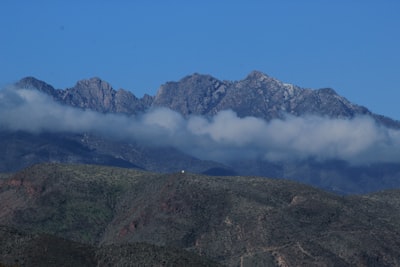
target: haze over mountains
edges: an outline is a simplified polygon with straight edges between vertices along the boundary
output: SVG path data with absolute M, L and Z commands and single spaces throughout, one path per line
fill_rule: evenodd
M 221 81 L 208 75 L 194 74 L 161 86 L 156 95 L 138 98 L 125 89 L 114 90 L 110 84 L 97 78 L 79 81 L 73 88 L 58 89 L 32 77 L 24 78 L 14 85 L 0 91 L 0 228 L 0 266 L 221 266 L 360 266 L 400 266 L 400 218 L 398 211 L 400 200 L 400 122 L 371 112 L 367 108 L 351 103 L 332 89 L 306 89 L 282 82 L 256 71 L 239 81 Z
M 110 84 L 98 78 L 79 81 L 73 88 L 57 89 L 32 77 L 25 78 L 18 82 L 15 87 L 2 90 L 0 101 L 0 117 L 3 138 L 2 145 L 7 153 L 2 170 L 11 171 L 42 161 L 97 163 L 140 168 L 156 171 L 173 171 L 181 168 L 197 172 L 246 174 L 295 179 L 340 192 L 366 192 L 400 185 L 400 123 L 387 117 L 371 113 L 367 108 L 351 103 L 331 89 L 304 89 L 294 85 L 283 83 L 260 72 L 254 71 L 241 81 L 221 81 L 209 75 L 192 74 L 176 82 L 169 82 L 161 86 L 155 96 L 135 97 L 131 92 L 124 90 L 114 90 Z

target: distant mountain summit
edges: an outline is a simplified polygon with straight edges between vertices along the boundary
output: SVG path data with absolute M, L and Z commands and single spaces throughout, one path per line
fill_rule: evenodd
M 52 86 L 43 81 L 39 80 L 34 77 L 29 76 L 29 77 L 22 78 L 22 79 L 15 84 L 17 88 L 35 89 L 43 93 L 45 93 L 51 96 L 56 97 L 57 97 L 58 93 L 59 90 L 57 90 Z
M 164 106 L 177 111 L 185 115 L 193 114 L 202 115 L 213 115 L 222 110 L 231 109 L 236 112 L 240 117 L 251 116 L 262 118 L 269 120 L 277 118 L 282 118 L 287 114 L 298 116 L 310 114 L 340 118 L 350 118 L 357 114 L 370 114 L 369 109 L 350 103 L 346 98 L 339 96 L 333 89 L 322 89 L 318 90 L 304 89 L 291 84 L 286 84 L 265 74 L 258 71 L 253 71 L 243 80 L 232 82 L 220 81 L 208 75 L 193 74 L 184 78 L 178 82 L 170 82 L 161 86 L 152 105 L 159 106 Z
M 78 81 L 74 87 L 62 90 L 60 89 L 54 89 L 51 85 L 32 77 L 27 77 L 20 80 L 16 85 L 18 87 L 32 89 L 36 89 L 53 97 L 57 101 L 70 106 L 80 108 L 93 110 L 98 112 L 107 113 L 109 112 L 118 113 L 134 114 L 145 110 L 152 103 L 152 97 L 146 95 L 141 99 L 139 99 L 130 92 L 122 89 L 116 90 L 108 83 L 97 77 Z
M 354 193 L 362 193 L 400 186 L 400 162 L 377 163 L 359 166 L 353 165 L 339 157 L 313 158 L 313 154 L 307 158 L 300 158 L 295 161 L 269 161 L 264 158 L 240 158 L 227 162 L 215 157 L 211 160 L 197 158 L 188 147 L 179 147 L 164 141 L 164 147 L 155 146 L 158 142 L 150 136 L 145 141 L 131 140 L 116 140 L 92 133 L 82 132 L 49 132 L 33 133 L 0 129 L 0 158 L 0 172 L 13 172 L 36 163 L 50 162 L 98 164 L 134 168 L 166 173 L 184 170 L 195 173 L 205 173 L 211 175 L 252 175 L 268 177 L 281 177 L 306 183 L 343 194 Z M 121 89 L 116 90 L 108 83 L 96 77 L 79 81 L 72 88 L 56 89 L 45 82 L 32 77 L 26 77 L 16 83 L 16 87 L 37 90 L 49 96 L 56 102 L 72 107 L 104 113 L 132 115 L 142 114 L 154 108 L 163 107 L 176 111 L 187 118 L 193 115 L 204 116 L 209 118 L 224 110 L 232 110 L 241 118 L 249 116 L 266 120 L 283 119 L 288 116 L 301 117 L 311 115 L 325 118 L 342 119 L 351 119 L 361 115 L 366 115 L 374 119 L 385 135 L 390 132 L 388 128 L 400 129 L 400 122 L 371 112 L 365 107 L 352 103 L 329 88 L 317 89 L 308 89 L 282 82 L 259 71 L 253 71 L 242 80 L 234 81 L 219 80 L 213 76 L 194 73 L 179 80 L 161 85 L 155 96 L 146 95 L 140 99 L 129 91 Z M 216 147 L 213 152 L 219 153 L 218 149 L 225 149 Z M 177 134 L 176 139 L 186 138 Z M 109 129 L 117 133 L 119 129 Z M 368 152 L 375 153 L 372 147 Z M 352 121 L 348 121 L 350 130 Z M 139 132 L 146 129 L 137 128 Z M 230 153 L 228 148 L 223 152 Z M 390 142 L 383 145 L 388 147 Z
M 253 71 L 245 79 L 237 81 L 221 81 L 209 75 L 204 75 L 196 73 L 185 77 L 177 82 L 168 82 L 162 85 L 155 96 L 146 95 L 139 99 L 132 93 L 122 89 L 114 90 L 110 84 L 96 77 L 85 80 L 78 81 L 74 87 L 62 90 L 54 88 L 50 85 L 31 76 L 18 81 L 17 86 L 24 88 L 34 88 L 51 96 L 56 100 L 64 104 L 105 113 L 111 113 L 138 114 L 152 107 L 165 107 L 178 112 L 185 116 L 194 115 L 215 115 L 220 111 L 229 109 L 235 111 L 239 117 L 251 116 L 270 120 L 278 118 L 283 118 L 288 114 L 295 116 L 311 115 L 326 116 L 332 118 L 352 118 L 357 115 L 368 115 L 374 118 L 379 123 L 392 128 L 400 128 L 400 123 L 389 118 L 372 113 L 365 107 L 354 104 L 338 94 L 331 88 L 315 89 L 305 89 L 295 85 L 284 83 L 259 71 Z

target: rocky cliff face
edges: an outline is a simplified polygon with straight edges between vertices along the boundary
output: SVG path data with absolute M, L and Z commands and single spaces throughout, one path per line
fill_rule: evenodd
M 357 114 L 372 114 L 367 108 L 353 104 L 343 97 L 339 96 L 333 89 L 322 89 L 316 90 L 308 89 L 304 89 L 294 85 L 283 83 L 258 71 L 253 71 L 243 80 L 234 82 L 220 81 L 208 75 L 193 74 L 184 78 L 178 82 L 170 82 L 161 86 L 153 102 L 153 106 L 163 106 L 177 111 L 185 115 L 195 114 L 200 115 L 213 115 L 222 110 L 231 109 L 237 113 L 240 117 L 251 116 L 262 118 L 269 120 L 277 118 L 282 118 L 287 114 L 298 116 L 312 114 L 337 118 L 350 118 Z
M 380 164 L 358 167 L 339 161 L 316 162 L 311 159 L 295 162 L 274 163 L 263 160 L 240 160 L 223 164 L 215 162 L 197 159 L 175 148 L 169 147 L 155 147 L 145 143 L 141 144 L 130 141 L 112 140 L 86 133 L 81 133 L 73 135 L 65 133 L 44 133 L 37 135 L 29 133 L 0 132 L 0 150 L 7 152 L 0 155 L 0 172 L 15 171 L 37 162 L 74 162 L 133 167 L 160 172 L 171 172 L 182 169 L 189 170 L 196 173 L 253 175 L 272 177 L 282 177 L 307 183 L 339 193 L 362 193 L 400 186 L 400 164 Z M 351 118 L 360 114 L 366 114 L 374 118 L 378 123 L 387 127 L 400 128 L 400 123 L 389 118 L 371 113 L 368 109 L 352 103 L 329 88 L 314 90 L 283 83 L 260 72 L 254 71 L 241 81 L 221 81 L 209 75 L 192 74 L 176 82 L 169 82 L 161 86 L 155 97 L 147 95 L 140 99 L 127 90 L 114 90 L 110 84 L 97 78 L 79 81 L 74 87 L 66 89 L 56 89 L 44 82 L 31 77 L 22 79 L 17 85 L 18 87 L 35 89 L 49 95 L 55 100 L 65 105 L 107 113 L 137 114 L 154 107 L 167 107 L 180 113 L 184 116 L 197 115 L 213 116 L 220 111 L 230 109 L 234 111 L 241 117 L 252 116 L 271 120 L 277 118 L 282 118 L 288 114 L 299 116 L 310 114 L 334 118 Z
M 221 81 L 209 75 L 194 74 L 185 77 L 177 82 L 168 82 L 160 87 L 155 96 L 146 95 L 140 99 L 130 92 L 122 89 L 114 90 L 110 84 L 98 78 L 78 81 L 74 87 L 63 90 L 55 89 L 50 85 L 31 77 L 25 78 L 18 82 L 17 86 L 25 88 L 34 88 L 53 97 L 56 101 L 72 106 L 105 113 L 109 112 L 129 114 L 138 114 L 152 107 L 166 107 L 176 111 L 186 116 L 191 115 L 214 115 L 220 111 L 230 109 L 236 112 L 241 117 L 252 116 L 269 120 L 277 118 L 282 118 L 288 114 L 299 116 L 310 114 L 335 118 L 351 118 L 357 115 L 369 115 L 375 118 L 377 122 L 390 127 L 400 128 L 400 123 L 386 117 L 372 113 L 366 108 L 352 103 L 329 88 L 315 90 L 301 88 L 291 84 L 287 84 L 254 70 L 245 79 L 238 81 Z
M 218 111 L 216 107 L 226 95 L 226 90 L 232 84 L 229 82 L 222 82 L 208 75 L 193 74 L 184 78 L 178 82 L 169 82 L 161 86 L 156 95 L 152 106 L 158 106 L 167 107 L 180 113 L 186 116 L 187 115 L 195 114 L 197 115 L 214 114 Z
M 56 89 L 44 82 L 31 77 L 27 77 L 19 81 L 15 86 L 23 88 L 36 89 L 51 96 L 58 102 L 74 107 L 93 110 L 99 112 L 105 113 L 110 112 L 116 113 L 135 114 L 143 111 L 151 105 L 152 97 L 146 94 L 142 99 L 138 99 L 135 95 L 128 91 L 122 89 L 114 90 L 110 84 L 96 77 L 85 80 L 78 81 L 74 87 L 65 89 L 65 90 Z
M 134 114 L 142 111 L 147 108 L 147 103 L 139 99 L 131 93 L 123 89 L 115 90 L 112 88 L 110 84 L 98 78 L 91 78 L 91 79 L 79 81 L 74 87 L 66 90 L 61 94 L 60 99 L 63 103 L 73 106 L 82 108 L 91 109 L 100 112 L 112 112 Z
M 370 115 L 378 122 L 386 126 L 394 128 L 400 128 L 400 123 L 384 116 L 371 113 L 367 108 L 354 104 L 336 93 L 333 89 L 325 88 L 316 90 L 303 88 L 282 82 L 257 71 L 253 71 L 245 79 L 238 81 L 221 81 L 209 75 L 194 74 L 185 77 L 177 82 L 168 82 L 160 87 L 155 96 L 146 95 L 140 99 L 130 92 L 122 89 L 114 90 L 110 84 L 98 78 L 78 81 L 74 87 L 63 90 L 55 89 L 50 85 L 31 77 L 24 78 L 16 84 L 23 88 L 34 88 L 51 96 L 56 100 L 64 104 L 105 113 L 109 112 L 129 114 L 138 114 L 152 107 L 167 107 L 186 116 L 193 115 L 214 115 L 220 111 L 230 109 L 236 112 L 241 117 L 252 116 L 269 120 L 284 117 L 288 114 L 296 116 L 301 116 L 310 114 L 335 118 L 351 118 L 357 115 Z
M 17 88 L 35 89 L 39 91 L 49 95 L 56 99 L 57 99 L 59 92 L 59 90 L 57 90 L 52 86 L 44 82 L 33 77 L 25 77 L 19 81 L 15 84 Z

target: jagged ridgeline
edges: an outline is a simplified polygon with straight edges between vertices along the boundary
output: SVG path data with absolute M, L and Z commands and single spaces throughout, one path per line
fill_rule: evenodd
M 65 89 L 56 89 L 51 85 L 32 77 L 23 78 L 16 85 L 22 88 L 33 88 L 52 96 L 55 100 L 71 106 L 90 109 L 101 112 L 112 112 L 130 114 L 137 114 L 151 107 L 166 107 L 185 115 L 213 115 L 222 110 L 230 109 L 236 112 L 240 117 L 249 116 L 259 117 L 269 120 L 281 117 L 288 113 L 298 116 L 313 114 L 334 117 L 350 118 L 360 114 L 367 114 L 375 117 L 377 121 L 387 126 L 400 128 L 400 123 L 384 116 L 374 114 L 364 107 L 352 103 L 340 96 L 331 87 L 317 90 L 305 89 L 295 85 L 284 83 L 258 71 L 253 71 L 245 79 L 238 81 L 221 81 L 209 75 L 194 74 L 186 77 L 177 82 L 168 82 L 160 87 L 156 95 L 152 96 L 145 94 L 143 98 L 138 98 L 132 93 L 123 89 L 114 90 L 110 84 L 97 77 L 77 82 L 74 87 Z
M 207 176 L 184 172 L 161 174 L 131 169 L 89 165 L 41 164 L 23 170 L 0 181 L 0 224 L 13 226 L 0 228 L 0 262 L 8 266 L 44 266 L 46 262 L 53 266 L 214 266 L 221 264 L 228 266 L 399 266 L 400 224 L 400 192 L 396 190 L 367 195 L 343 197 L 298 183 L 280 179 L 231 176 Z
M 285 178 L 305 183 L 342 194 L 362 193 L 400 187 L 400 164 L 396 159 L 398 155 L 395 137 L 400 126 L 398 121 L 373 113 L 366 108 L 350 102 L 332 89 L 308 89 L 282 82 L 258 71 L 254 71 L 241 81 L 221 81 L 209 75 L 193 74 L 175 82 L 168 82 L 160 86 L 156 95 L 138 98 L 130 91 L 122 89 L 116 90 L 108 83 L 98 78 L 78 81 L 72 88 L 58 89 L 31 76 L 17 82 L 15 87 L 32 89 L 32 92 L 41 92 L 48 97 L 39 106 L 57 103 L 56 110 L 61 105 L 68 108 L 59 119 L 50 119 L 48 124 L 66 121 L 61 130 L 55 130 L 47 124 L 45 128 L 38 126 L 31 131 L 4 127 L 0 129 L 0 163 L 0 172 L 14 172 L 36 163 L 48 162 L 80 163 L 117 166 L 166 173 L 184 169 L 191 172 L 213 175 L 250 175 Z M 273 129 L 267 133 L 261 132 L 248 137 L 252 129 L 244 123 L 241 139 L 231 146 L 226 144 L 233 140 L 238 127 L 224 124 L 233 116 L 236 122 L 258 122 L 256 126 L 273 125 L 278 122 L 295 121 L 286 130 L 294 133 L 279 144 L 280 137 L 285 135 L 285 130 Z M 99 118 L 96 123 L 103 126 L 101 133 L 87 127 L 88 123 L 72 124 L 84 113 L 90 118 Z M 347 156 L 371 140 L 364 130 L 372 130 L 371 136 L 378 140 L 350 160 L 339 156 Z M 217 126 L 220 132 L 211 137 L 203 134 L 202 124 Z M 146 129 L 148 114 L 158 110 L 156 127 Z M 197 118 L 194 136 L 186 130 L 192 127 L 193 118 Z M 130 121 L 125 118 L 138 118 L 139 123 L 129 128 Z M 25 123 L 30 125 L 47 119 L 35 119 Z M 328 157 L 313 155 L 316 148 L 318 153 L 327 153 Z M 218 135 L 224 131 L 232 134 L 227 138 Z M 339 148 L 334 145 L 338 138 L 342 144 Z M 302 149 L 308 149 L 310 154 L 302 155 Z M 26 112 L 35 114 L 37 106 Z M 219 118 L 220 125 L 210 125 Z M 310 124 L 316 127 L 303 132 Z M 185 125 L 180 128 L 173 128 L 180 123 Z M 324 143 L 330 133 L 330 143 Z M 377 161 L 365 161 L 369 156 Z M 347 132 L 353 139 L 346 140 Z M 323 129 L 318 128 L 320 124 L 328 127 Z M 326 145 L 322 148 L 316 147 L 321 143 Z M 272 139 L 266 147 L 261 146 Z M 247 142 L 251 145 L 239 147 Z M 336 128 L 330 125 L 340 124 Z M 224 113 L 228 109 L 232 113 Z M 67 114 L 77 114 L 75 117 Z M 141 138 L 135 139 L 135 134 Z M 124 133 L 127 129 L 132 132 Z M 226 118 L 218 114 L 225 114 Z

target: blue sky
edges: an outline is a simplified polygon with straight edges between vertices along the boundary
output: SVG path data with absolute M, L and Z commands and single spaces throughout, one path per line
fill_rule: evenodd
M 115 89 L 122 88 L 130 90 L 139 98 L 145 93 L 154 95 L 160 85 L 168 81 L 176 80 L 195 72 L 206 74 L 225 80 L 241 80 L 252 70 L 259 70 L 282 81 L 308 88 L 330 87 L 353 102 L 367 107 L 374 112 L 400 119 L 400 109 L 397 104 L 400 97 L 400 1 L 395 0 L 369 1 L 292 0 L 268 1 L 182 1 L 123 1 L 99 0 L 45 1 L 1 0 L 0 5 L 0 85 L 4 86 L 26 76 L 34 76 L 47 82 L 58 88 L 72 87 L 77 80 L 97 76 L 111 83 Z

